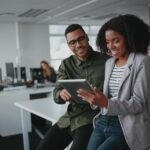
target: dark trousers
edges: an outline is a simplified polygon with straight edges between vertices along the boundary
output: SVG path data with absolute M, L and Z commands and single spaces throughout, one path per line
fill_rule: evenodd
M 72 141 L 72 144 L 70 150 L 86 150 L 87 148 L 88 142 L 93 129 L 93 128 L 92 124 L 83 126 L 77 129 L 72 132 L 70 131 L 70 127 L 64 128 L 59 128 L 57 124 L 55 124 L 47 133 L 44 138 L 40 143 L 36 150 L 64 150 Z

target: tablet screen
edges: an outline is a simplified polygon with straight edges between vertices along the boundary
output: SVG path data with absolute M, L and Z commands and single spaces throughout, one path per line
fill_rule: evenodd
M 77 90 L 80 88 L 87 90 L 92 90 L 90 85 L 87 81 L 86 79 L 69 79 L 67 80 L 58 80 L 58 83 L 60 83 L 62 87 L 66 89 L 71 95 L 74 101 L 78 103 L 87 103 L 87 102 L 83 100 L 78 96 L 77 95 Z

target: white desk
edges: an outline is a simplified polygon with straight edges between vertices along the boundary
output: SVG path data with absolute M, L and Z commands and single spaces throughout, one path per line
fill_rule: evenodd
M 29 113 L 27 112 L 32 113 L 47 120 L 52 121 L 53 124 L 58 120 L 61 115 L 63 115 L 67 108 L 67 104 L 63 105 L 64 104 L 60 105 L 59 103 L 59 105 L 54 102 L 52 97 L 50 97 L 46 98 L 32 101 L 27 101 L 15 102 L 15 105 L 19 107 L 21 111 L 22 127 L 23 132 L 23 136 L 24 150 L 29 150 L 29 141 L 28 132 L 27 127 L 28 129 L 28 124 L 26 118 L 28 114 Z
M 21 122 L 20 113 L 19 109 L 15 106 L 14 107 L 14 102 L 29 101 L 30 101 L 30 96 L 36 94 L 48 93 L 47 94 L 48 97 L 50 92 L 51 93 L 53 91 L 54 87 L 44 87 L 42 88 L 31 88 L 11 89 L 7 89 L 7 91 L 0 91 L 0 121 L 1 119 L 0 128 L 0 135 L 4 137 L 7 136 L 14 135 L 22 133 L 22 129 Z M 31 126 L 30 128 L 31 122 L 31 120 L 30 113 L 27 118 L 28 122 L 28 130 L 31 131 Z

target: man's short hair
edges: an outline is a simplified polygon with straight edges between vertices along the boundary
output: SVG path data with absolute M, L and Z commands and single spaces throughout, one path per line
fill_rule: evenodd
M 85 32 L 81 25 L 77 24 L 72 24 L 68 26 L 65 31 L 65 38 L 67 34 L 74 31 L 78 29 L 81 29 L 85 34 Z

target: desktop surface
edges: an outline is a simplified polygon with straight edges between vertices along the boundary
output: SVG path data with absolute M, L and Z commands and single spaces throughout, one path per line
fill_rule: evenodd
M 18 83 L 13 83 L 4 85 L 0 85 L 4 87 L 3 88 L 2 90 L 6 91 L 18 89 L 22 89 L 26 88 L 26 87 L 25 83 L 21 82 L 16 82 Z
M 28 101 L 16 102 L 15 105 L 27 111 L 43 118 L 53 122 L 54 123 L 58 120 L 61 115 L 65 112 L 67 108 L 67 104 L 61 105 L 55 103 L 53 99 L 53 98 L 48 97 L 48 98 L 33 100 L 35 101 Z
M 10 84 L 15 87 L 18 86 L 24 86 L 26 84 L 23 82 L 19 82 L 15 83 Z
M 26 89 L 26 86 L 24 85 L 20 86 L 9 86 L 4 88 L 3 91 L 7 91 L 16 90 Z

